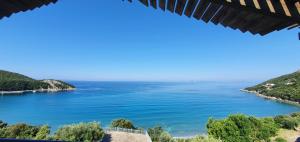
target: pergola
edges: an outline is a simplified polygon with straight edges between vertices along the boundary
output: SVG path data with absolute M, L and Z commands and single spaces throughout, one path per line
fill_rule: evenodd
M 207 23 L 211 22 L 216 25 L 220 24 L 225 27 L 229 27 L 233 29 L 238 29 L 242 32 L 248 32 L 255 34 L 265 35 L 271 32 L 286 29 L 290 29 L 300 27 L 300 0 L 137 0 L 148 7 L 150 6 L 156 9 L 159 8 L 164 11 L 168 10 L 172 13 L 176 13 L 179 15 L 184 15 L 188 17 L 192 17 L 197 20 L 201 20 Z M 57 0 L 0 0 L 0 20 L 4 17 L 8 17 L 14 13 L 23 11 L 32 10 L 35 8 L 57 2 Z M 129 2 L 133 2 L 135 0 L 128 0 Z
M 33 10 L 33 9 L 41 7 L 45 5 L 49 5 L 51 3 L 55 3 L 58 1 L 56 0 L 0 0 L 0 19 L 1 19 L 5 17 L 10 17 L 12 14 L 20 12 L 24 12 L 29 10 Z
M 265 35 L 269 33 L 274 31 L 278 31 L 286 28 L 289 29 L 295 28 L 300 26 L 300 0 L 138 0 L 143 4 L 148 7 L 149 5 L 155 9 L 159 8 L 164 11 L 168 10 L 169 12 L 178 14 L 180 16 L 184 14 L 185 16 L 194 18 L 197 20 L 201 20 L 207 23 L 210 22 L 214 23 L 216 25 L 220 24 L 225 27 L 229 27 L 233 29 L 238 29 L 243 33 L 248 31 L 253 34 Z M 127 1 L 132 2 L 132 0 Z

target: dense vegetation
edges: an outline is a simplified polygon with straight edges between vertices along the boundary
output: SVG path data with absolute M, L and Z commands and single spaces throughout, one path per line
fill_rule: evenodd
M 288 129 L 293 130 L 297 128 L 300 123 L 300 113 L 293 113 L 290 115 L 279 115 L 272 118 L 257 118 L 240 114 L 234 115 L 230 115 L 229 117 L 222 120 L 209 119 L 207 125 L 208 135 L 221 140 L 225 142 L 241 142 L 264 141 L 270 141 L 270 138 L 276 136 L 279 129 Z M 285 141 L 281 137 L 274 140 L 277 141 Z
M 153 142 L 224 142 L 269 142 L 272 137 L 274 142 L 286 142 L 286 140 L 280 137 L 276 137 L 279 129 L 285 130 L 288 129 L 292 130 L 297 128 L 300 123 L 300 113 L 293 113 L 290 115 L 279 115 L 273 118 L 272 117 L 266 118 L 258 118 L 241 114 L 231 115 L 225 119 L 217 120 L 212 118 L 208 120 L 207 127 L 208 136 L 200 136 L 200 135 L 190 138 L 174 138 L 166 131 L 162 127 L 158 126 L 148 129 L 147 131 Z M 32 139 L 39 140 L 59 140 L 75 142 L 76 141 L 84 142 L 95 141 L 101 141 L 105 134 L 103 130 L 98 122 L 81 123 L 62 126 L 52 136 L 50 132 L 50 127 L 46 125 L 40 126 L 34 126 L 22 123 L 13 125 L 8 125 L 7 123 L 0 121 L 0 138 Z M 118 127 L 132 129 L 136 129 L 136 128 L 131 121 L 124 119 L 117 119 L 111 122 L 111 127 Z
M 12 125 L 8 125 L 8 124 L 1 121 L 0 122 L 0 138 L 8 138 L 25 139 L 29 139 L 44 140 L 49 135 L 50 131 L 49 127 L 47 125 L 41 126 L 36 126 L 28 125 L 23 123 Z
M 102 140 L 104 136 L 104 132 L 101 128 L 99 123 L 95 122 L 91 122 L 89 123 L 83 123 L 68 125 L 59 128 L 55 134 L 54 138 L 57 140 L 69 141 L 76 142 L 85 142 L 100 141 Z
M 273 141 L 278 142 L 286 142 L 288 141 L 280 137 L 278 138 L 277 138 Z
M 30 90 L 49 89 L 53 89 L 53 86 L 46 81 L 44 80 L 35 80 L 29 77 L 16 73 L 0 70 L 0 91 L 17 91 Z M 71 88 L 75 88 L 75 87 L 71 85 L 61 81 L 57 81 L 57 80 L 54 82 L 59 82 L 55 84 L 55 87 L 63 90 L 66 89 Z
M 265 118 L 259 119 L 254 117 L 242 115 L 243 114 L 239 114 L 237 115 L 231 115 L 227 118 L 223 120 L 208 119 L 208 125 L 207 123 L 208 134 L 214 137 L 215 138 L 220 139 L 225 142 L 243 142 L 264 141 L 270 141 L 270 137 L 276 136 L 276 133 L 278 130 L 277 124 L 275 122 L 272 118 Z
M 112 121 L 111 124 L 110 128 L 111 126 L 112 128 L 115 127 L 121 128 L 132 129 L 136 129 L 136 128 L 130 120 L 124 119 L 120 118 L 122 119 L 117 119 Z
M 199 136 L 201 135 L 196 136 L 192 138 L 174 138 L 166 131 L 161 127 L 159 126 L 155 126 L 157 127 L 150 128 L 147 130 L 149 135 L 151 138 L 152 142 L 222 142 L 219 140 L 215 139 L 211 137 Z
M 279 98 L 284 100 L 288 100 L 293 101 L 300 103 L 300 71 L 294 73 L 286 75 L 273 79 L 267 81 L 252 87 L 247 88 L 244 90 L 253 91 L 254 91 L 260 94 L 267 96 Z
M 56 133 L 53 134 L 55 135 L 50 135 L 50 127 L 46 125 L 40 126 L 34 126 L 22 123 L 13 125 L 8 125 L 8 124 L 1 121 L 0 122 L 0 138 L 11 138 L 20 139 L 41 140 L 58 140 L 76 142 L 83 142 L 100 141 L 102 140 L 104 136 L 104 132 L 100 126 L 100 124 L 96 122 L 83 123 L 68 125 L 66 125 L 58 129 Z

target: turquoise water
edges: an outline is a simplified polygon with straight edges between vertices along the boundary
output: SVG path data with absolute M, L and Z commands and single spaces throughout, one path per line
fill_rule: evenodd
M 273 116 L 279 114 L 287 114 L 293 112 L 300 111 L 300 107 L 290 105 L 264 99 L 251 94 L 241 92 L 238 90 L 256 83 L 231 83 L 209 82 L 187 83 L 170 83 L 148 82 L 70 82 L 77 87 L 77 91 L 53 93 L 34 93 L 23 95 L 18 95 L 0 96 L 0 119 L 10 123 L 23 122 L 34 124 L 49 124 L 55 130 L 59 125 L 86 121 L 100 121 L 103 127 L 107 127 L 111 121 L 116 118 L 127 118 L 133 121 L 139 127 L 145 128 L 160 125 L 162 126 L 175 136 L 189 136 L 201 133 L 205 133 L 205 123 L 209 117 L 222 118 L 233 113 L 243 113 L 260 117 L 269 116 Z

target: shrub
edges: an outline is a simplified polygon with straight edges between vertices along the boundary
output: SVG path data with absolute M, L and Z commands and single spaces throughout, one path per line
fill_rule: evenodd
M 174 142 L 173 138 L 172 137 L 169 133 L 165 132 L 161 133 L 161 134 L 159 138 L 159 142 Z
M 211 137 L 201 136 L 202 135 L 198 135 L 192 138 L 178 138 L 173 140 L 176 142 L 222 142 L 219 140 L 215 139 Z
M 0 129 L 6 127 L 8 124 L 0 120 Z
M 292 113 L 291 116 L 292 117 L 300 118 L 300 112 L 294 112 L 296 113 Z
M 46 140 L 48 137 L 50 133 L 50 127 L 47 125 L 43 125 L 45 126 L 41 126 L 35 137 L 36 140 Z
M 296 128 L 298 125 L 297 121 L 293 117 L 281 115 L 274 117 L 275 122 L 282 128 L 287 129 L 296 129 Z
M 231 115 L 227 118 L 223 120 L 215 120 L 210 118 L 207 125 L 208 133 L 211 136 L 217 139 L 219 139 L 225 142 L 236 142 L 257 141 L 269 141 L 271 136 L 275 136 L 278 130 L 277 126 L 274 121 L 270 118 L 260 119 L 253 117 L 240 114 L 236 114 L 238 115 Z
M 111 127 L 125 128 L 128 129 L 136 129 L 131 121 L 130 121 L 126 119 L 115 119 L 117 120 L 113 120 L 111 123 Z
M 205 142 L 206 140 L 206 138 L 202 136 L 197 136 L 195 137 L 190 139 L 190 142 Z
M 2 128 L 2 136 L 0 137 L 8 138 L 25 139 L 31 139 L 35 138 L 36 135 L 40 129 L 41 128 L 37 126 L 33 126 L 22 123 L 18 124 L 12 125 L 11 126 L 7 126 L 4 128 Z
M 286 142 L 288 141 L 280 137 L 277 138 L 273 141 L 278 142 Z
M 104 132 L 100 126 L 101 125 L 97 122 L 91 122 L 87 123 L 83 123 L 68 125 L 62 126 L 64 127 L 59 128 L 55 134 L 55 138 L 58 140 L 68 141 L 77 142 L 79 141 L 82 142 L 100 141 L 102 140 L 104 136 Z
M 147 131 L 153 142 L 159 142 L 161 134 L 164 132 L 163 128 L 161 126 L 157 126 L 153 128 L 148 128 L 148 130 Z

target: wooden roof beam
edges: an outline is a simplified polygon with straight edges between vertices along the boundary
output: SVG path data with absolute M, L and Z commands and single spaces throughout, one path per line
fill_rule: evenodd
M 295 22 L 300 23 L 300 14 L 295 14 L 295 10 L 297 11 L 298 7 L 295 5 L 299 4 L 297 0 L 289 0 L 288 2 L 284 0 L 280 0 L 281 2 L 280 3 L 282 7 L 286 7 L 282 4 L 285 3 L 288 8 L 289 13 L 290 12 L 293 11 L 294 14 L 291 14 L 291 16 L 286 16 L 288 15 L 285 11 L 284 15 L 283 13 L 279 13 L 275 12 L 278 11 L 271 1 L 267 2 L 269 0 L 245 0 L 245 5 L 247 6 L 241 5 L 239 0 L 211 0 L 212 2 L 228 6 L 240 10 L 245 10 L 261 14 L 265 14 L 264 15 L 278 18 L 295 21 Z M 270 9 L 275 8 L 274 9 L 275 13 L 270 10 Z M 271 4 L 272 8 L 270 8 L 269 4 L 270 6 Z M 253 6 L 254 3 L 254 8 Z
M 0 0 L 0 19 L 1 19 L 5 17 L 9 17 L 13 14 L 20 12 L 24 12 L 30 10 L 34 10 L 32 9 L 38 8 L 45 5 L 49 5 L 51 3 L 55 3 L 58 1 L 56 0 Z

